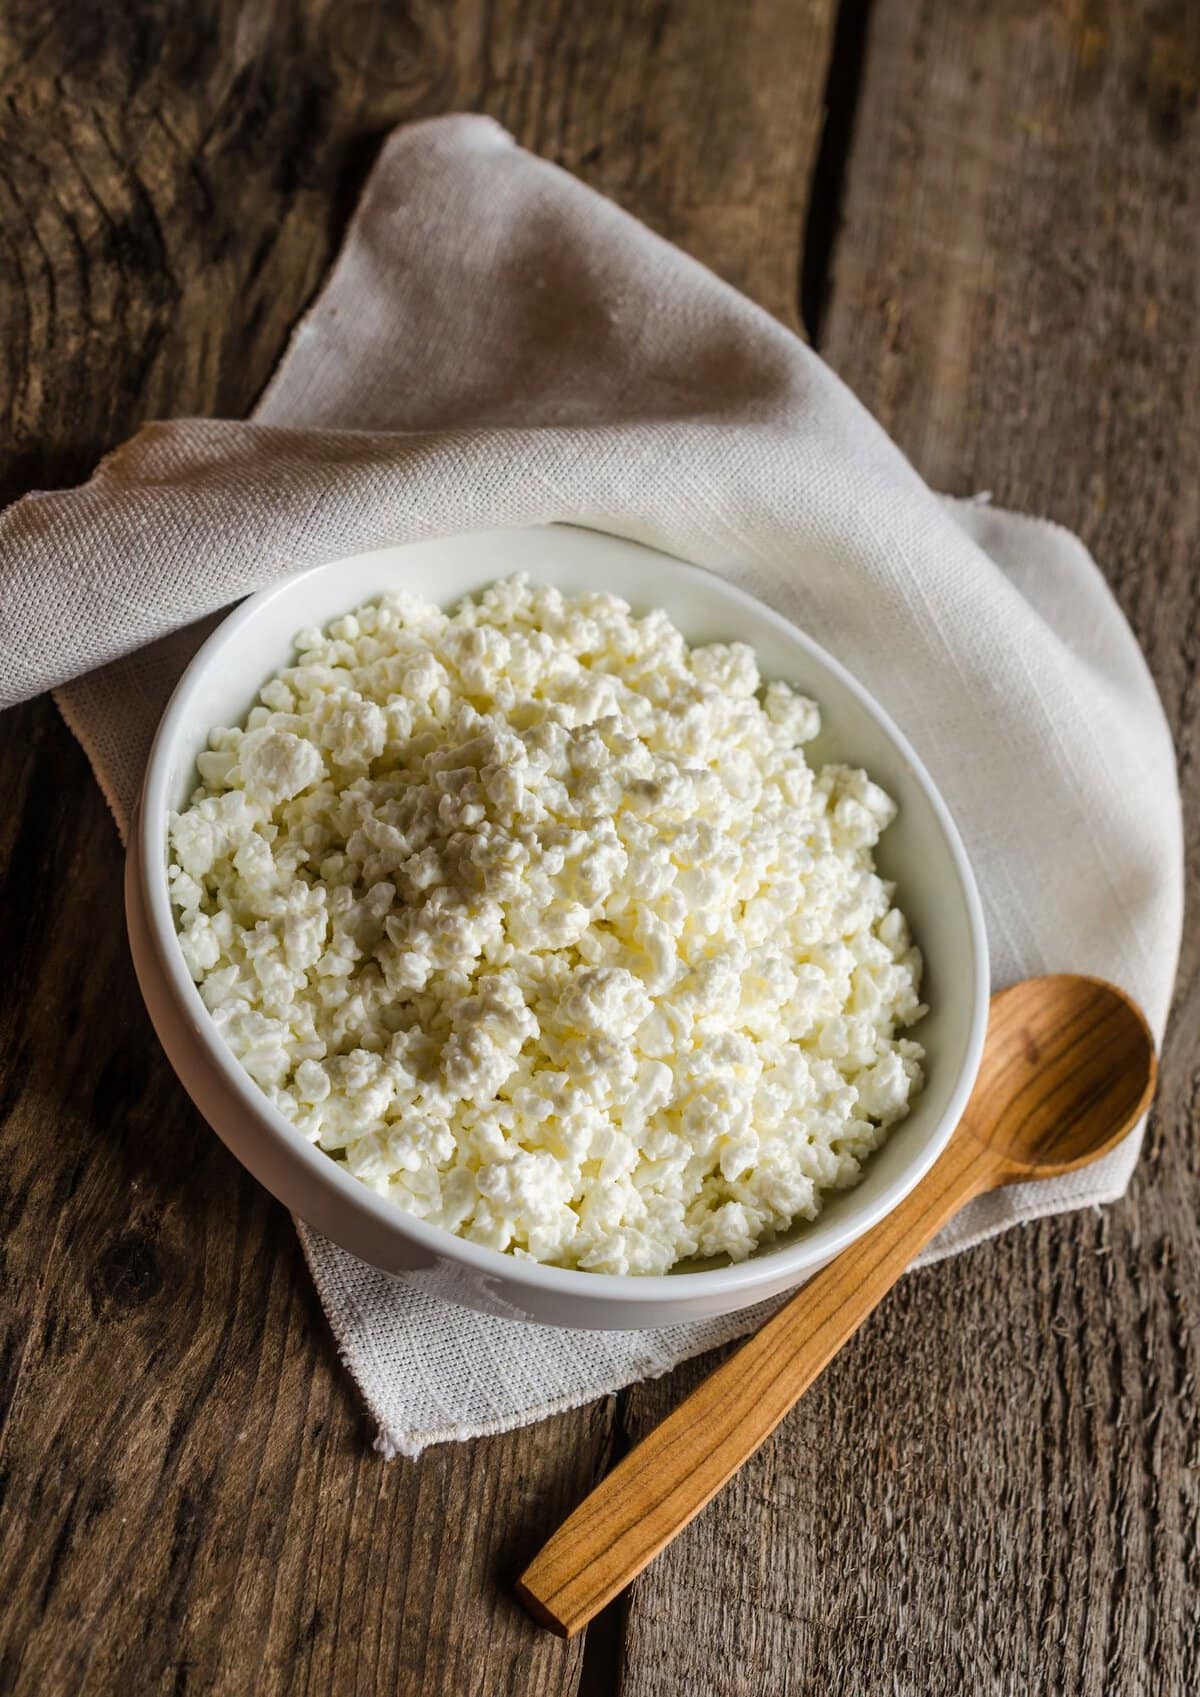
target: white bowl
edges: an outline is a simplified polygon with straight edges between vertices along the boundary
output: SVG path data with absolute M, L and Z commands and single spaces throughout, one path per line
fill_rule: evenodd
M 779 615 L 705 570 L 606 534 L 564 527 L 489 532 L 385 549 L 327 563 L 252 596 L 228 617 L 198 652 L 170 699 L 152 747 L 127 861 L 126 906 L 133 957 L 142 993 L 167 1055 L 195 1104 L 234 1154 L 272 1193 L 319 1232 L 377 1267 L 408 1277 L 438 1296 L 487 1312 L 559 1325 L 598 1328 L 655 1327 L 731 1312 L 795 1285 L 882 1218 L 910 1190 L 942 1151 L 964 1108 L 980 1061 L 988 1010 L 987 948 L 981 908 L 971 869 L 947 809 L 909 743 L 845 669 Z M 642 1278 L 588 1273 L 513 1259 L 423 1223 L 370 1190 L 301 1136 L 263 1096 L 221 1041 L 183 962 L 167 893 L 167 811 L 183 807 L 196 782 L 195 763 L 213 726 L 240 723 L 267 677 L 291 661 L 295 631 L 325 622 L 390 589 L 412 589 L 445 604 L 517 569 L 571 591 L 600 589 L 621 595 L 637 608 L 663 607 L 691 642 L 741 639 L 754 647 L 765 676 L 785 679 L 818 701 L 824 725 L 812 757 L 859 764 L 897 800 L 901 812 L 880 845 L 876 863 L 893 880 L 927 964 L 922 994 L 932 1009 L 917 1031 L 927 1053 L 927 1082 L 910 1115 L 871 1160 L 858 1186 L 829 1199 L 821 1215 L 739 1264 Z

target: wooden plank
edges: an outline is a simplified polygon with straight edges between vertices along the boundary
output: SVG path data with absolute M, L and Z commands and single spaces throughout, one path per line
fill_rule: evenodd
M 78 751 L 44 700 L 6 716 L 0 735 L 0 1179 L 8 1301 L 0 1337 L 0 1470 L 8 1509 L 0 1526 L 0 1690 L 109 1692 L 571 1692 L 579 1686 L 583 1652 L 538 1633 L 509 1601 L 504 1582 L 606 1465 L 614 1428 L 608 1401 L 510 1437 L 382 1465 L 335 1357 L 288 1224 L 202 1126 L 170 1074 L 142 1012 L 124 947 L 116 837 Z M 380 135 L 403 118 L 476 104 L 604 188 L 789 318 L 794 316 L 797 241 L 832 8 L 825 0 L 758 0 L 735 20 L 720 0 L 674 9 L 634 0 L 611 12 L 578 1 L 410 8 L 297 0 L 264 9 L 206 0 L 187 14 L 159 2 L 88 19 L 63 0 L 0 22 L 0 499 L 77 479 L 145 416 L 247 410 L 323 271 Z M 616 1649 L 609 1632 L 585 1682 L 602 1690 Z
M 381 134 L 399 121 L 460 103 L 479 73 L 483 5 L 468 0 L 420 23 L 402 9 L 358 1 L 292 0 L 275 7 L 247 7 L 234 0 L 205 0 L 190 8 L 186 24 L 165 0 L 107 12 L 83 26 L 71 0 L 55 0 L 0 20 L 0 346 L 6 369 L 0 389 L 0 498 L 77 481 L 143 418 L 191 413 L 242 416 L 279 358 L 296 317 L 319 283 Z
M 1046 513 L 1083 532 L 1147 649 L 1179 744 L 1191 850 L 1190 924 L 1152 1134 L 1129 1200 L 1106 1212 L 1033 1225 L 904 1282 L 743 1475 L 633 1587 L 622 1697 L 807 1692 L 1184 1692 L 1200 1687 L 1200 1475 L 1196 1445 L 1200 1223 L 1195 1035 L 1200 1026 L 1200 576 L 1200 116 L 1200 15 L 1194 7 L 874 0 L 820 347 L 935 485 Z M 629 1397 L 631 1434 L 647 1430 L 701 1374 L 696 1365 Z
M 607 6 L 584 0 L 533 8 L 522 0 L 497 0 L 479 105 L 510 127 L 526 145 L 562 164 L 707 265 L 784 321 L 797 326 L 800 252 L 813 166 L 822 133 L 824 89 L 836 7 L 831 0 L 759 0 L 735 6 L 707 0 L 680 8 L 638 0 Z

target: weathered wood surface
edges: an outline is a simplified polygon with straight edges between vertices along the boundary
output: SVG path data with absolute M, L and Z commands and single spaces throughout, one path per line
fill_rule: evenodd
M 1030 1226 L 904 1282 L 727 1493 L 632 1588 L 623 1692 L 668 1697 L 681 1690 L 738 1694 L 810 1692 L 1180 1694 L 1200 1689 L 1200 1447 L 1196 1395 L 1200 1350 L 1200 927 L 1200 10 L 1192 6 L 1050 5 L 1017 0 L 874 0 L 826 300 L 814 323 L 819 347 L 936 486 L 1042 512 L 1081 531 L 1145 645 L 1177 739 L 1188 819 L 1191 917 L 1155 1116 L 1131 1197 L 1109 1211 Z M 670 1407 L 701 1369 L 692 1366 L 628 1399 L 635 1437 Z
M 1196 1688 L 1200 1465 L 1195 1396 L 1200 1267 L 1195 1033 L 1200 1026 L 1200 936 L 1190 931 L 1158 1114 L 1133 1197 L 1101 1217 L 1048 1222 L 907 1280 L 741 1476 L 577 1649 L 536 1633 L 501 1585 L 622 1444 L 669 1407 L 700 1368 L 542 1427 L 408 1463 L 381 1464 L 336 1363 L 288 1226 L 196 1119 L 160 1057 L 137 998 L 121 932 L 118 847 L 79 754 L 45 702 L 0 720 L 0 1174 L 4 1257 L 0 1691 L 538 1693 L 621 1690 L 622 1697 L 878 1691 L 1182 1692 Z M 145 415 L 247 409 L 321 275 L 379 136 L 401 119 L 459 107 L 484 109 L 695 252 L 788 321 L 796 321 L 808 189 L 834 10 L 833 0 L 423 3 L 27 4 L 0 22 L 0 491 L 73 481 Z M 1180 742 L 1193 848 L 1200 842 L 1200 294 L 1200 46 L 1189 0 L 1125 7 L 1100 0 L 873 0 L 856 105 L 839 113 L 818 186 L 818 264 L 804 289 L 822 348 L 935 483 L 1046 511 L 1084 531 L 1144 641 Z M 843 0 L 838 99 L 854 94 L 863 0 Z

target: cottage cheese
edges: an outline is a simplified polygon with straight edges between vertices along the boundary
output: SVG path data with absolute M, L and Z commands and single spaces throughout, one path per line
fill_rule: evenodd
M 778 681 L 763 685 L 751 649 L 738 643 L 691 648 L 661 610 L 636 618 L 624 601 L 600 593 L 573 597 L 516 576 L 447 612 L 397 594 L 296 638 L 297 660 L 267 683 L 243 727 L 213 731 L 190 806 L 170 819 L 170 885 L 184 958 L 225 1041 L 266 1095 L 303 1133 L 364 1183 L 417 1216 L 501 1252 L 606 1273 L 660 1273 L 689 1257 L 742 1257 L 796 1220 L 815 1217 L 825 1191 L 851 1186 L 921 1085 L 921 1047 L 899 1033 L 919 1017 L 920 957 L 871 853 L 895 806 L 861 770 L 807 764 L 803 746 L 820 728 L 817 706 Z

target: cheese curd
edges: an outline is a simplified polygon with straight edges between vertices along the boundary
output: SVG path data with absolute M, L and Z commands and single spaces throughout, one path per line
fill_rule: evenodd
M 803 745 L 819 731 L 818 708 L 780 682 L 762 683 L 752 650 L 738 642 L 690 648 L 663 611 L 636 616 L 625 602 L 602 593 L 572 596 L 516 576 L 447 611 L 400 593 L 296 638 L 296 661 L 267 683 L 243 727 L 213 731 L 190 806 L 169 820 L 170 885 L 183 955 L 223 1039 L 269 1099 L 311 1140 L 363 1182 L 418 1217 L 502 1252 L 599 1272 L 653 1274 L 692 1258 L 741 1257 L 821 1206 L 823 1192 L 850 1186 L 920 1088 L 922 1048 L 900 1033 L 919 1017 L 920 956 L 871 853 L 895 806 L 861 770 L 808 764 Z

